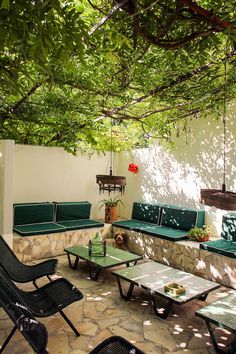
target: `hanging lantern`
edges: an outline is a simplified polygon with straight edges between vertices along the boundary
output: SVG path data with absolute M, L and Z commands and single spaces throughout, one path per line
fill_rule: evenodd
M 125 189 L 126 182 L 126 178 L 123 176 L 113 176 L 112 173 L 109 175 L 96 175 L 96 183 L 100 184 L 99 185 L 99 191 L 100 193 L 106 191 L 110 194 L 110 192 L 119 192 L 122 194 L 124 193 Z
M 224 62 L 224 98 L 223 121 L 223 163 L 224 167 L 223 174 L 223 181 L 221 190 L 213 189 L 201 189 L 201 203 L 209 206 L 213 206 L 220 209 L 227 210 L 236 210 L 236 193 L 232 192 L 226 190 L 226 82 L 227 84 L 226 75 L 226 62 Z
M 126 177 L 124 176 L 117 176 L 113 175 L 112 167 L 113 165 L 113 146 L 112 125 L 112 119 L 111 121 L 111 131 L 110 138 L 111 144 L 110 153 L 111 151 L 110 158 L 110 171 L 109 175 L 104 175 L 100 174 L 96 175 L 96 183 L 98 183 L 99 187 L 99 193 L 102 194 L 100 193 L 108 190 L 109 196 L 111 192 L 119 192 L 123 194 L 125 190 L 126 181 Z

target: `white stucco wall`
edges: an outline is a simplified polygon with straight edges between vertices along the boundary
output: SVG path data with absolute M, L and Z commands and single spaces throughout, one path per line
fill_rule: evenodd
M 12 229 L 13 211 L 12 207 L 13 199 L 13 190 L 12 190 L 14 170 L 14 142 L 10 140 L 0 140 L 0 233 L 8 243 L 11 247 L 12 243 Z
M 201 188 L 209 188 L 220 189 L 223 181 L 223 126 L 222 121 L 216 122 L 205 118 L 200 119 L 193 119 L 187 129 L 188 133 L 180 132 L 180 138 L 175 138 L 175 147 L 171 151 L 157 145 L 148 148 L 120 154 L 120 174 L 127 174 L 127 186 L 124 198 L 126 208 L 122 209 L 122 216 L 127 217 L 131 216 L 132 201 L 150 201 L 191 207 L 204 208 L 207 212 L 206 222 L 212 226 L 212 230 L 216 235 L 220 234 L 222 215 L 227 212 L 215 208 L 202 205 L 199 201 Z M 231 105 L 230 112 L 227 116 L 227 124 L 226 179 L 227 189 L 236 192 L 236 153 L 235 149 L 236 131 L 236 122 L 234 114 L 236 111 L 236 105 Z M 139 171 L 137 175 L 128 172 L 128 163 L 136 163 L 139 167 Z
M 14 190 L 13 197 L 14 203 L 27 202 L 56 201 L 78 201 L 87 200 L 92 203 L 92 208 L 91 217 L 96 218 L 104 218 L 104 210 L 99 210 L 99 206 L 98 201 L 102 199 L 107 198 L 106 194 L 99 195 L 98 185 L 96 183 L 96 174 L 109 174 L 108 163 L 109 161 L 108 156 L 94 154 L 91 158 L 84 155 L 74 156 L 66 152 L 61 148 L 20 145 L 15 145 L 15 162 L 14 185 Z

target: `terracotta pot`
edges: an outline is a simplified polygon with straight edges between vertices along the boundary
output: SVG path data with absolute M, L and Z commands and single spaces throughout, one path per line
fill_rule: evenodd
M 112 222 L 117 220 L 118 218 L 118 207 L 116 206 L 111 206 L 113 207 L 106 206 L 105 209 L 105 223 L 112 223 Z
M 210 237 L 211 236 L 207 235 L 203 238 L 196 239 L 196 241 L 200 242 L 204 242 L 209 241 Z

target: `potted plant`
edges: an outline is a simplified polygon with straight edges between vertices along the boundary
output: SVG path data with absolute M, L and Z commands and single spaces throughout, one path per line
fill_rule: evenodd
M 117 220 L 118 216 L 118 205 L 120 204 L 124 206 L 124 205 L 121 199 L 120 200 L 117 196 L 113 198 L 104 199 L 99 202 L 100 204 L 101 202 L 100 209 L 104 206 L 105 206 L 105 223 L 110 223 Z
M 188 236 L 191 240 L 200 242 L 204 242 L 209 240 L 211 235 L 211 230 L 210 232 L 209 226 L 205 225 L 204 224 L 203 228 L 195 227 L 189 230 L 191 231 L 188 232 Z

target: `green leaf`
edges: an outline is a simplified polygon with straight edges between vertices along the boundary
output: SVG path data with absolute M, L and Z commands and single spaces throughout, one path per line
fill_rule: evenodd
M 2 0 L 1 9 L 5 9 L 9 10 L 10 6 L 10 1 L 8 0 Z

